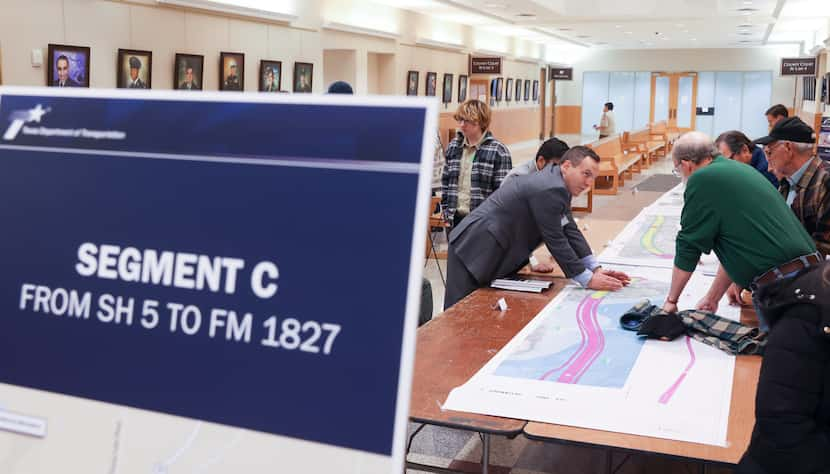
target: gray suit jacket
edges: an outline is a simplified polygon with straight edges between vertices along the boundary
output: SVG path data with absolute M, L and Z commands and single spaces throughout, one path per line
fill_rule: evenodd
M 559 166 L 549 165 L 538 172 L 505 180 L 500 187 L 457 226 L 450 235 L 450 244 L 467 269 L 481 285 L 489 284 L 493 279 L 500 278 L 515 272 L 528 263 L 529 254 L 543 241 L 567 277 L 573 277 L 583 272 L 587 268 L 580 260 L 592 253 L 589 245 L 574 222 L 571 212 L 571 195 L 565 186 Z

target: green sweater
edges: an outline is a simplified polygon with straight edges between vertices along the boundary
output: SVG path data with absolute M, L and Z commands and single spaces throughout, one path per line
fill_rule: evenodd
M 689 177 L 685 192 L 685 203 L 682 211 L 681 228 L 676 240 L 675 266 L 687 272 L 694 271 L 702 253 L 714 251 L 731 280 L 746 289 L 754 278 L 777 266 L 796 258 L 817 251 L 814 243 L 785 201 L 763 176 L 751 167 L 718 155 L 711 164 L 697 170 Z

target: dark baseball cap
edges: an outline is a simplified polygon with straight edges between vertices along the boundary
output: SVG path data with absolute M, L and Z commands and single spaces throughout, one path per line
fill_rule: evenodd
M 773 127 L 768 136 L 757 139 L 752 143 L 759 145 L 765 145 L 780 140 L 801 143 L 815 143 L 815 137 L 814 130 L 798 117 L 789 117 L 779 122 Z
M 548 160 L 554 159 L 559 160 L 569 150 L 569 146 L 563 141 L 557 138 L 550 138 L 542 144 L 537 152 L 536 157 L 541 156 Z

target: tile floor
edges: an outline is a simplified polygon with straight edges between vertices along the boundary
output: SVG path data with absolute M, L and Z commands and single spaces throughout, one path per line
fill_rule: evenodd
M 520 435 L 513 440 L 493 435 L 491 445 L 491 473 L 535 474 L 606 473 L 607 465 L 606 452 L 601 449 L 540 442 L 529 440 Z M 451 468 L 466 472 L 481 472 L 480 462 L 482 442 L 477 434 L 468 432 L 432 426 L 426 426 L 414 439 L 408 460 L 413 462 Z M 633 455 L 629 457 L 621 453 L 615 453 L 612 458 L 614 466 L 621 465 L 616 472 L 620 474 L 696 473 L 703 472 L 703 465 L 652 455 Z M 424 275 L 430 280 L 433 292 L 434 314 L 442 312 L 444 288 L 443 279 L 446 275 L 446 261 L 431 259 L 426 264 Z M 644 172 L 627 181 L 618 196 L 631 192 L 642 181 L 656 174 L 671 174 L 671 160 L 664 157 Z M 533 158 L 540 142 L 534 141 L 510 146 L 514 166 Z M 613 204 L 618 197 L 612 196 L 594 196 L 594 212 Z M 573 135 L 559 137 L 570 144 L 590 142 L 594 137 Z M 730 468 L 708 466 L 705 472 L 713 474 L 723 474 L 732 472 Z M 442 234 L 435 234 L 435 243 L 440 248 L 446 248 L 446 239 Z M 421 425 L 410 422 L 410 434 Z M 424 472 L 410 469 L 406 472 L 412 474 Z

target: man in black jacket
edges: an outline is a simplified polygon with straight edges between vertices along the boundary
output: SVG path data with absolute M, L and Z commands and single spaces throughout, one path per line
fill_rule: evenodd
M 775 473 L 806 474 L 830 473 L 830 262 L 824 262 L 791 279 L 781 280 L 761 288 L 758 296 L 771 329 L 764 355 L 756 397 L 756 422 L 750 445 L 738 467 L 738 474 L 771 474 Z

